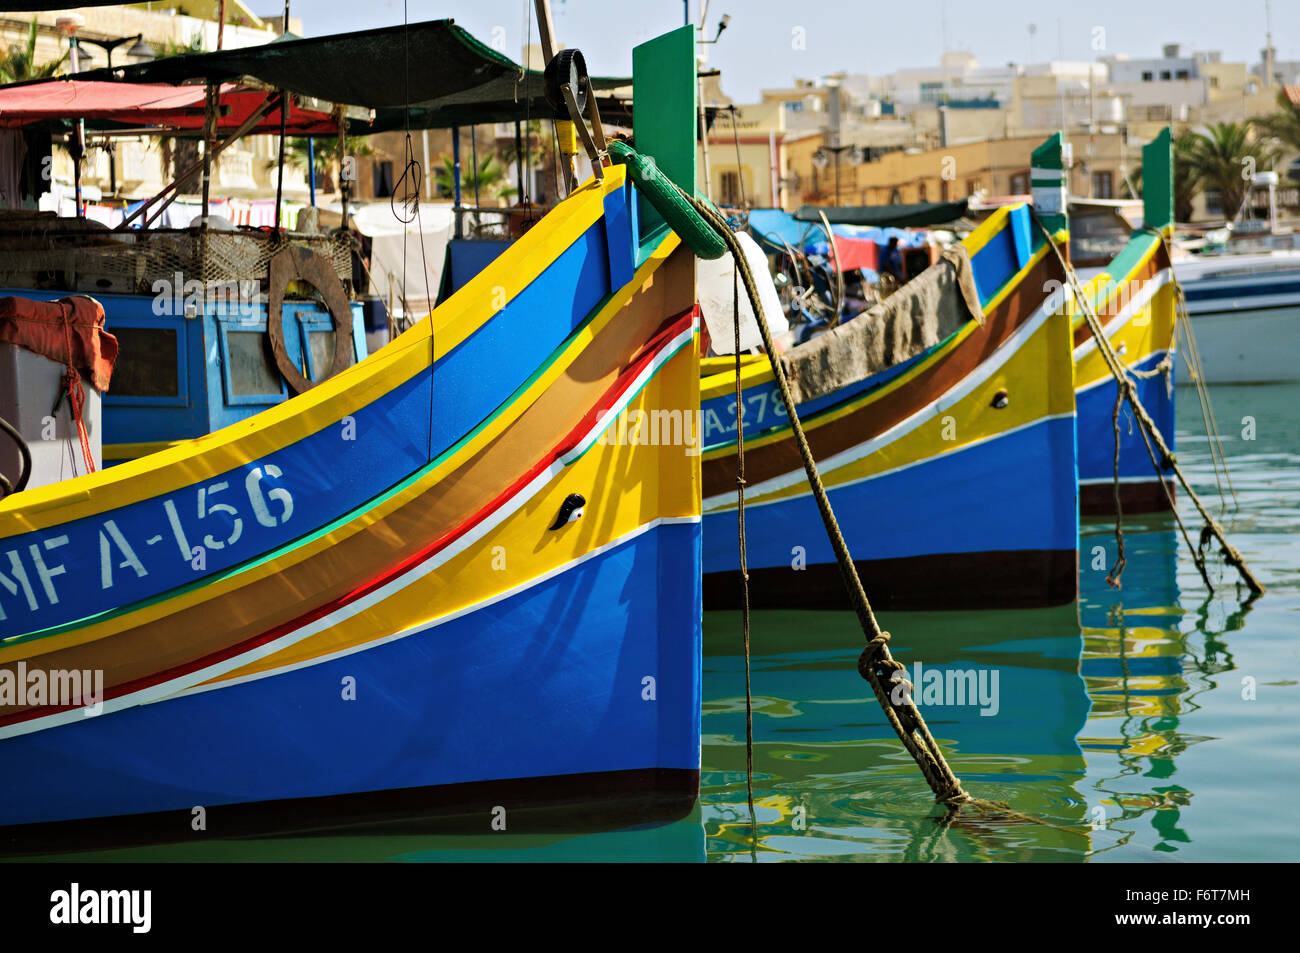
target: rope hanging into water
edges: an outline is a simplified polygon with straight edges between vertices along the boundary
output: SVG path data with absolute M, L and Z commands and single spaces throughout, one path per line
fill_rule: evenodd
M 1184 290 L 1181 283 L 1175 282 L 1176 296 L 1176 330 L 1183 340 L 1183 355 L 1197 394 L 1203 421 L 1211 452 L 1220 499 L 1220 511 L 1226 509 L 1226 498 L 1223 491 L 1223 485 L 1226 481 L 1235 508 L 1239 505 L 1223 449 L 1222 440 L 1209 396 L 1198 345 L 1187 308 Z M 1172 251 L 1164 234 L 1156 229 L 1148 229 L 1157 235 L 1172 266 Z M 1170 355 L 1166 354 L 1163 364 L 1170 361 Z M 1172 389 L 1172 376 L 1168 386 Z
M 1117 383 L 1120 397 L 1128 403 L 1139 425 L 1160 484 L 1169 496 L 1168 486 L 1162 475 L 1164 469 L 1171 470 L 1202 517 L 1206 531 L 1218 540 L 1224 560 L 1234 567 L 1254 595 L 1261 595 L 1266 590 L 1247 566 L 1241 554 L 1229 543 L 1223 530 L 1188 482 L 1175 456 L 1169 448 L 1155 423 L 1136 394 L 1135 381 L 1116 353 L 1105 333 L 1098 315 L 1085 294 L 1073 269 L 1053 240 L 1051 233 L 1031 207 L 1030 213 L 1066 274 L 1073 295 L 1082 311 L 1098 349 Z M 1194 547 L 1192 551 L 1203 578 L 1209 584 L 1201 553 Z
M 797 413 L 790 387 L 777 354 L 748 259 L 725 219 L 708 201 L 700 200 L 673 184 L 676 192 L 698 219 L 702 219 L 731 253 L 752 307 L 778 388 L 789 414 L 789 420 L 806 472 L 847 591 L 868 644 L 857 662 L 860 675 L 869 683 L 892 728 L 921 771 L 938 802 L 953 807 L 974 801 L 954 774 L 912 698 L 912 685 L 902 676 L 906 668 L 892 657 L 888 645 L 891 635 L 880 628 L 872 610 L 827 495 Z M 907 688 L 896 702 L 892 690 L 900 684 Z
M 739 563 L 742 591 L 742 626 L 745 672 L 746 718 L 746 773 L 747 801 L 750 817 L 752 837 L 756 827 L 756 815 L 753 793 L 753 750 L 754 746 L 750 634 L 750 608 L 748 579 L 744 489 L 746 484 L 744 473 L 744 444 L 740 333 L 739 290 L 739 269 L 733 269 L 733 301 L 737 434 L 737 473 L 736 477 Z
M 951 769 L 912 699 L 912 684 L 902 677 L 904 666 L 893 659 L 888 647 L 890 635 L 879 627 L 834 514 L 801 425 L 784 371 L 776 352 L 749 261 L 727 222 L 708 200 L 699 200 L 664 178 L 672 188 L 673 203 L 660 204 L 661 192 L 647 196 L 665 219 L 671 221 L 667 210 L 686 211 L 688 220 L 684 224 L 693 238 L 699 239 L 702 231 L 710 232 L 731 253 L 753 309 L 769 362 L 789 415 L 789 420 L 825 527 L 835 552 L 845 585 L 868 643 L 859 658 L 858 672 L 869 683 L 892 728 L 920 768 L 938 803 L 944 804 L 948 811 L 940 824 L 949 824 L 958 810 L 971 807 L 998 816 L 1046 826 L 1067 833 L 1088 837 L 1090 828 L 1080 829 L 1058 825 L 1013 809 L 1009 805 L 976 798 L 967 793 Z M 896 703 L 886 685 L 907 687 Z M 624 159 L 639 156 L 630 149 L 621 152 Z M 700 254 L 681 231 L 677 232 L 693 251 Z M 739 496 L 743 501 L 743 476 L 738 481 Z M 702 242 L 704 249 L 712 250 L 709 242 Z M 747 573 L 741 572 L 747 591 Z M 743 519 L 740 525 L 743 541 Z

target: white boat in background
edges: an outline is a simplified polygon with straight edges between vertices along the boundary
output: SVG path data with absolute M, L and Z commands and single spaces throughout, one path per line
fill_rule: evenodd
M 1184 290 L 1189 317 L 1196 339 L 1206 383 L 1263 383 L 1300 380 L 1300 249 L 1246 254 L 1211 255 L 1174 261 L 1176 275 Z M 1179 384 L 1192 383 L 1181 349 L 1176 379 Z

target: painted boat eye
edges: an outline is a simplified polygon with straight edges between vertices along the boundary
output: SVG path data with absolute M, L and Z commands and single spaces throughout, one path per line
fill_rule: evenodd
M 1002 409 L 1008 406 L 1009 402 L 1009 396 L 1007 390 L 1003 389 L 996 393 L 990 405 L 997 409 Z
M 557 530 L 565 525 L 582 517 L 586 501 L 582 495 L 574 493 L 567 496 L 563 502 L 557 515 L 556 519 L 549 529 Z

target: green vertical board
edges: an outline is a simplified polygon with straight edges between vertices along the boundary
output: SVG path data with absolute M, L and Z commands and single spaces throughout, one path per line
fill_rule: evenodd
M 633 50 L 633 134 L 636 151 L 653 158 L 661 171 L 676 184 L 691 194 L 695 193 L 698 119 L 696 41 L 695 26 L 687 25 L 637 46 Z M 639 200 L 640 233 L 646 237 L 663 225 L 663 220 L 642 195 Z
M 1163 231 L 1172 226 L 1174 221 L 1173 176 L 1173 156 L 1171 132 L 1169 127 L 1165 127 L 1152 142 L 1142 148 L 1142 194 L 1145 226 Z
M 1031 159 L 1031 184 L 1035 210 L 1050 232 L 1055 232 L 1068 227 L 1068 181 L 1071 149 L 1061 132 L 1054 134 L 1033 151 Z

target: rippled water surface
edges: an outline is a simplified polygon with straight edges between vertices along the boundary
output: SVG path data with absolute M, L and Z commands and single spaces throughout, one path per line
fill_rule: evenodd
M 1232 569 L 1211 561 L 1212 595 L 1192 563 L 1172 517 L 1133 517 L 1124 521 L 1128 564 L 1119 590 L 1104 579 L 1116 553 L 1112 520 L 1086 520 L 1081 541 L 1080 603 L 1051 610 L 881 614 L 897 658 L 912 668 L 981 674 L 997 703 L 921 706 L 955 769 L 973 795 L 1010 804 L 1017 816 L 967 812 L 945 824 L 914 764 L 901 748 L 855 667 L 863 639 L 851 613 L 757 612 L 752 625 L 757 830 L 751 831 L 745 799 L 744 663 L 738 615 L 711 612 L 705 619 L 703 781 L 699 807 L 682 822 L 642 829 L 563 837 L 404 837 L 342 836 L 225 842 L 96 855 L 113 859 L 676 860 L 687 861 L 882 860 L 1227 861 L 1300 859 L 1300 826 L 1293 821 L 1300 760 L 1300 384 L 1212 389 L 1239 506 L 1224 515 L 1231 539 L 1270 591 L 1249 605 Z M 1215 482 L 1193 392 L 1180 389 L 1179 457 L 1194 485 L 1213 501 Z M 1195 539 L 1200 525 L 1188 500 L 1178 506 Z

